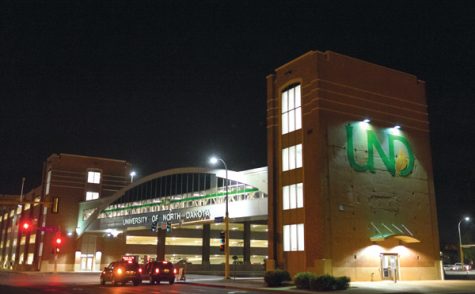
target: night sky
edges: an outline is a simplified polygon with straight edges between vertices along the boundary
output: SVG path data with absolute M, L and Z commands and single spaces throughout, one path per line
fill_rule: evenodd
M 475 138 L 475 19 L 475 3 L 451 1 L 384 2 L 374 6 L 361 6 L 360 1 L 332 3 L 337 1 L 249 1 L 129 1 L 1 1 L 0 15 L 0 194 L 20 194 L 21 177 L 26 177 L 26 191 L 40 184 L 42 163 L 51 153 L 69 153 L 123 159 L 132 163 L 139 177 L 168 168 L 206 165 L 208 156 L 213 153 L 221 156 L 233 171 L 266 166 L 266 76 L 279 66 L 311 50 L 330 50 L 413 74 L 427 83 L 427 90 L 439 224 L 442 241 L 457 241 L 457 221 L 465 214 L 475 215 L 475 158 L 473 149 Z M 463 227 L 466 239 L 475 234 L 475 225 L 470 224 Z

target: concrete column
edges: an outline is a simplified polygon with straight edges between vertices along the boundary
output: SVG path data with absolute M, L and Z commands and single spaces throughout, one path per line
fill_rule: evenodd
M 210 262 L 210 237 L 211 233 L 210 224 L 205 224 L 203 225 L 202 234 L 202 265 L 207 264 L 207 266 Z
M 166 234 L 166 230 L 160 229 L 158 229 L 157 234 L 157 260 L 165 260 L 165 250 Z
M 243 251 L 243 260 L 244 264 L 250 264 L 251 248 L 251 226 L 250 222 L 244 222 L 243 238 L 244 242 Z

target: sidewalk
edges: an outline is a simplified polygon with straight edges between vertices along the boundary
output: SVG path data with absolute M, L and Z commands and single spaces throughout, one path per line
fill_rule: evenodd
M 254 291 L 273 293 L 338 293 L 361 294 L 403 293 L 460 293 L 475 293 L 475 281 L 465 280 L 448 280 L 442 281 L 438 280 L 422 281 L 399 281 L 395 283 L 391 281 L 363 282 L 351 282 L 350 286 L 347 290 L 341 291 L 320 292 L 309 290 L 302 290 L 298 289 L 293 285 L 273 288 L 267 287 L 262 277 L 260 278 L 240 278 L 224 280 L 222 276 L 188 275 L 185 282 L 177 281 L 177 283 L 181 283 L 204 286 L 212 287 L 233 289 L 247 291 Z
M 187 275 L 186 281 L 177 281 L 177 283 L 181 283 L 188 284 L 204 286 L 220 288 L 226 288 L 239 290 L 250 291 L 254 290 L 275 293 L 310 293 L 310 291 L 299 290 L 294 287 L 296 286 L 288 286 L 271 288 L 266 286 L 263 277 L 239 277 L 233 278 L 226 280 L 221 276 L 193 275 Z

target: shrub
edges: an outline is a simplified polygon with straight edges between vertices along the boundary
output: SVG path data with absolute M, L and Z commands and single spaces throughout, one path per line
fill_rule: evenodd
M 335 281 L 335 289 L 338 290 L 346 290 L 349 286 L 350 278 L 346 276 L 340 276 L 342 277 L 337 277 Z
M 265 273 L 264 280 L 269 287 L 272 287 L 281 286 L 283 281 L 290 281 L 291 279 L 290 275 L 287 271 L 276 269 L 278 270 L 272 271 L 268 271 Z
M 315 278 L 310 279 L 310 289 L 320 291 L 324 291 L 335 290 L 336 278 L 330 275 L 323 275 Z
M 300 289 L 310 289 L 310 281 L 313 277 L 314 280 L 316 277 L 316 275 L 314 273 L 310 272 L 300 272 L 302 273 L 297 273 L 294 277 L 294 282 L 297 288 Z

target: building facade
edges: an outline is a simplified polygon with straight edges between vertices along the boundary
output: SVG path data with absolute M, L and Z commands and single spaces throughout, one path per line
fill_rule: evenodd
M 45 161 L 43 169 L 43 179 L 41 185 L 24 195 L 24 204 L 7 207 L 3 207 L 0 219 L 0 263 L 4 268 L 26 270 L 53 271 L 71 271 L 74 267 L 75 253 L 78 243 L 76 231 L 79 202 L 107 198 L 130 183 L 129 175 L 131 166 L 128 162 L 121 160 L 66 154 L 53 154 Z M 52 213 L 52 204 L 54 197 L 59 200 L 57 204 L 58 213 Z M 29 223 L 28 230 L 22 227 L 25 222 Z M 55 243 L 59 237 L 62 243 Z
M 228 196 L 230 223 L 230 255 L 235 258 L 229 261 L 241 272 L 262 272 L 264 261 L 267 257 L 267 167 L 237 172 L 228 170 L 228 182 L 226 186 L 226 171 L 203 168 L 179 168 L 159 172 L 140 179 L 108 198 L 81 202 L 77 229 L 80 245 L 76 252 L 75 271 L 83 271 L 98 270 L 125 255 L 135 256 L 141 264 L 151 259 L 165 259 L 174 263 L 187 263 L 187 272 L 218 273 L 223 272 L 224 253 L 220 248 L 221 243 L 220 234 L 224 229 L 223 219 L 225 210 L 226 194 Z
M 132 181 L 130 165 L 127 161 L 67 154 L 53 154 L 45 161 L 42 185 L 23 195 L 23 205 L 13 205 L 1 207 L 0 224 L 0 264 L 4 269 L 50 271 L 99 271 L 111 262 L 126 256 L 135 256 L 140 263 L 153 259 L 164 259 L 177 263 L 187 263 L 188 271 L 218 273 L 223 271 L 224 253 L 220 250 L 226 195 L 228 196 L 230 221 L 230 253 L 235 263 L 234 269 L 248 273 L 263 273 L 264 261 L 267 257 L 267 167 L 237 172 L 203 168 L 182 168 L 163 171 Z M 58 213 L 53 213 L 51 206 L 54 198 L 58 199 Z M 22 227 L 26 221 L 30 224 L 28 230 Z M 13 195 L 2 199 L 20 199 Z
M 357 281 L 393 279 L 409 280 L 440 279 L 440 267 L 436 208 L 433 181 L 428 118 L 424 83 L 412 75 L 332 52 L 311 51 L 276 69 L 274 74 L 267 76 L 267 110 L 269 194 L 269 254 L 268 269 L 283 268 L 293 273 L 309 271 L 321 274 L 346 275 Z

